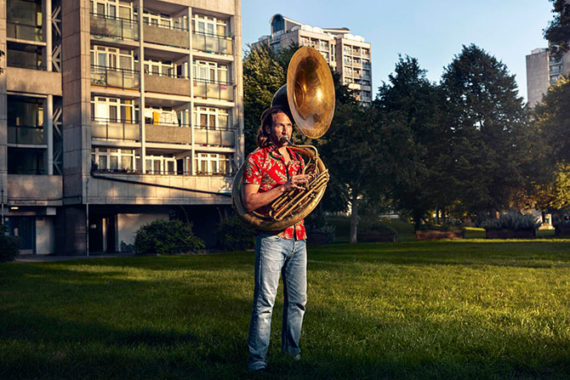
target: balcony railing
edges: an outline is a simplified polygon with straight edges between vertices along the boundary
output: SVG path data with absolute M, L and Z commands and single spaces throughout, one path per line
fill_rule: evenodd
M 144 16 L 143 19 L 143 24 L 146 25 L 154 26 L 160 28 L 174 30 L 188 31 L 188 28 L 183 26 L 177 25 L 176 24 L 172 25 L 164 20 L 162 20 L 158 22 L 152 22 L 155 20 L 144 19 Z
M 215 126 L 199 125 L 194 125 L 194 128 L 202 130 L 217 131 L 235 131 L 235 127 L 227 125 L 223 126 L 219 125 L 214 127 Z
M 194 92 L 194 96 L 203 98 L 212 99 L 232 101 L 234 100 L 234 91 L 233 84 L 226 82 L 217 82 L 200 79 L 194 79 L 193 82 Z
M 108 140 L 140 140 L 140 127 L 138 123 L 130 120 L 125 120 L 96 117 L 92 119 L 91 132 L 92 138 L 100 138 Z
M 91 84 L 93 85 L 109 87 L 115 87 L 129 89 L 139 89 L 140 85 L 140 79 L 138 70 L 134 70 L 92 65 L 91 68 Z
M 97 36 L 105 38 L 116 38 L 124 40 L 139 40 L 139 33 L 138 22 L 135 20 L 117 17 L 111 17 L 95 13 L 91 13 L 91 20 L 90 24 L 91 30 L 91 34 Z
M 7 22 L 7 37 L 15 39 L 40 42 L 43 41 L 42 27 L 35 25 L 21 23 Z
M 41 126 L 8 126 L 8 143 L 11 144 L 34 145 L 44 145 L 44 128 Z
M 192 49 L 214 54 L 229 55 L 233 55 L 232 42 L 232 38 L 227 36 L 214 35 L 198 32 L 194 32 L 192 36 Z

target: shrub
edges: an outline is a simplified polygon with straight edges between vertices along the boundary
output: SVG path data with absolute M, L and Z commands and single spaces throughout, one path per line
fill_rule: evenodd
M 502 215 L 497 219 L 488 219 L 483 221 L 482 225 L 485 229 L 490 230 L 508 229 L 517 231 L 518 230 L 526 230 L 535 229 L 539 227 L 542 223 L 537 221 L 537 218 L 530 214 L 524 215 L 517 213 L 508 213 Z
M 254 228 L 241 220 L 238 216 L 236 216 L 223 220 L 219 225 L 217 231 L 217 238 L 218 244 L 221 249 L 230 251 L 237 250 L 242 250 L 252 248 L 254 247 L 255 233 Z
M 13 237 L 5 235 L 6 226 L 0 225 L 0 262 L 8 262 L 14 260 L 18 254 L 19 250 L 19 240 Z
M 149 254 L 177 254 L 195 252 L 206 247 L 204 242 L 192 233 L 192 225 L 178 220 L 173 220 L 169 221 L 163 220 L 156 220 L 151 223 L 140 228 L 136 234 L 134 247 L 136 255 Z

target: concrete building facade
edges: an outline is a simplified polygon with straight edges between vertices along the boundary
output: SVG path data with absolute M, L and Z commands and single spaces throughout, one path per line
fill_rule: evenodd
M 538 48 L 533 50 L 530 54 L 526 56 L 527 92 L 528 104 L 533 107 L 540 102 L 543 96 L 547 92 L 548 88 L 564 75 L 570 74 L 570 53 L 566 53 L 559 57 L 554 57 L 550 52 L 548 48 Z
M 271 35 L 263 36 L 253 45 L 267 45 L 276 50 L 294 45 L 301 46 L 310 46 L 318 50 L 333 69 L 340 74 L 342 82 L 354 91 L 355 98 L 365 105 L 369 105 L 372 100 L 371 44 L 362 37 L 351 34 L 349 28 L 321 28 L 303 24 L 276 13 L 270 20 L 271 30 Z
M 8 0 L 0 2 L 0 48 L 5 54 L 0 60 L 0 188 L 2 211 L 1 218 L 9 233 L 20 238 L 22 252 L 41 254 L 54 253 L 80 255 L 90 252 L 116 252 L 130 249 L 136 229 L 154 219 L 180 217 L 194 221 L 194 232 L 208 239 L 220 213 L 231 206 L 230 189 L 233 174 L 243 160 L 242 49 L 240 0 L 44 0 Z

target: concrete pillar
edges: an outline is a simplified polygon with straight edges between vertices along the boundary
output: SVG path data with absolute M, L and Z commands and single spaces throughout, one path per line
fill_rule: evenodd
M 235 133 L 236 139 L 234 163 L 236 164 L 236 170 L 239 168 L 244 158 L 244 136 L 243 132 L 244 128 L 243 90 L 243 75 L 242 52 L 242 33 L 241 0 L 235 0 L 235 12 L 233 19 L 232 27 L 234 35 L 234 58 L 233 66 L 234 80 L 236 84 L 234 101 L 238 106 L 234 108 L 234 118 L 232 121 L 237 127 Z
M 6 56 L 7 52 L 6 39 L 6 1 L 0 1 L 0 53 L 0 79 L 0 193 L 2 203 L 6 202 L 8 194 L 7 193 L 7 120 L 6 69 Z
M 44 13 L 44 24 L 43 26 L 46 45 L 46 53 L 45 51 L 46 59 L 46 71 L 51 72 L 53 68 L 52 57 L 53 46 L 52 29 L 52 0 L 45 0 L 43 9 Z
M 146 173 L 146 142 L 145 119 L 144 115 L 145 105 L 145 98 L 144 91 L 145 87 L 144 74 L 144 38 L 143 15 L 143 0 L 138 0 L 138 12 L 139 34 L 139 54 L 140 98 L 139 112 L 140 118 L 139 122 L 140 126 L 141 154 L 140 152 L 141 162 L 141 169 L 142 174 Z
M 53 155 L 54 157 L 53 148 L 54 150 L 53 141 L 53 95 L 49 94 L 46 100 L 46 116 L 45 129 L 44 135 L 47 141 L 47 175 L 53 175 Z
M 190 175 L 196 175 L 196 169 L 194 164 L 195 150 L 195 127 L 193 121 L 194 99 L 193 71 L 193 47 L 192 38 L 193 34 L 192 25 L 193 9 L 190 7 L 188 7 L 188 17 L 189 45 L 188 68 L 188 72 L 190 87 L 190 96 L 191 100 L 189 106 L 189 120 L 191 131 L 191 138 L 190 145 L 191 145 L 189 169 Z
M 62 76 L 63 98 L 63 206 L 62 213 L 64 217 L 57 228 L 65 238 L 64 246 L 57 251 L 69 255 L 86 255 L 86 226 L 85 219 L 86 181 L 89 176 L 90 164 L 91 139 L 90 100 L 91 96 L 90 89 L 90 2 L 86 0 L 62 1 L 62 66 L 65 72 Z

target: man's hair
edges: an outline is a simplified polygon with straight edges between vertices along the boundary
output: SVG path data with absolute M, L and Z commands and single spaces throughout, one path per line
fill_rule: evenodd
M 271 142 L 271 128 L 273 125 L 273 119 L 274 115 L 279 113 L 283 113 L 289 116 L 285 110 L 282 106 L 271 106 L 262 113 L 261 118 L 261 123 L 258 130 L 257 137 L 257 145 L 260 147 L 264 147 L 268 146 Z

